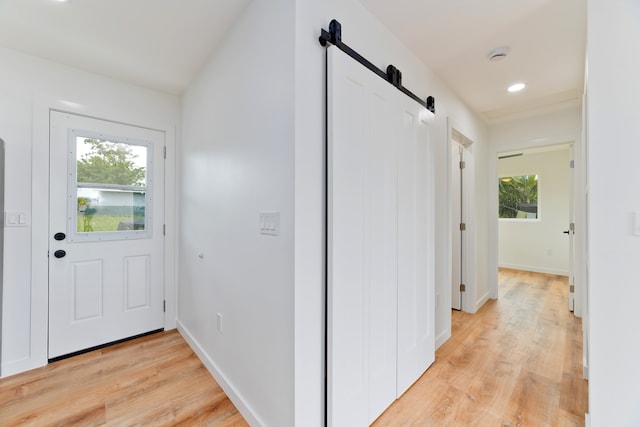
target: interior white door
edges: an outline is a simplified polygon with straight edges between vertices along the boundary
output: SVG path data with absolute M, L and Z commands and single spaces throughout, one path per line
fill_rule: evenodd
M 435 361 L 435 261 L 434 196 L 435 192 L 433 155 L 432 156 L 428 124 L 421 115 L 423 109 L 420 105 L 405 97 L 401 97 L 402 105 L 402 119 L 397 141 L 398 151 L 397 169 L 398 177 L 398 194 L 397 201 L 398 221 L 397 258 L 398 262 L 397 301 L 398 326 L 397 388 L 395 397 L 400 397 L 425 371 Z
M 463 195 L 463 182 L 462 177 L 463 171 L 460 167 L 460 163 L 462 159 L 463 148 L 461 144 L 452 139 L 451 144 L 451 201 L 452 223 L 452 249 L 451 304 L 453 309 L 457 310 L 461 310 L 462 306 L 462 294 L 460 290 L 460 286 L 463 282 L 463 264 L 462 241 L 462 232 L 459 225 L 463 222 L 462 217 Z
M 474 223 L 473 198 L 475 193 L 474 170 L 474 158 L 472 148 L 472 141 L 463 136 L 459 136 L 466 139 L 466 145 L 456 140 L 451 140 L 451 173 L 452 245 L 452 269 L 451 296 L 453 309 L 473 312 L 474 308 L 471 300 L 474 294 L 474 277 L 475 265 L 473 223 Z
M 328 424 L 332 426 L 370 425 L 397 397 L 399 389 L 405 390 L 433 361 L 434 336 L 433 279 L 433 218 L 429 175 L 434 171 L 429 165 L 428 127 L 420 116 L 420 105 L 406 107 L 405 96 L 333 46 L 327 49 L 328 61 L 328 280 L 327 325 Z
M 572 144 L 569 149 L 570 162 L 569 166 L 569 223 L 568 235 L 569 241 L 569 268 L 568 287 L 569 285 L 568 300 L 569 310 L 573 312 L 575 307 L 575 248 L 574 244 L 575 224 L 575 172 L 574 147 Z
M 54 358 L 143 333 L 163 328 L 164 283 L 163 276 L 164 136 L 163 132 L 53 111 L 50 115 L 50 200 L 49 289 L 49 359 Z

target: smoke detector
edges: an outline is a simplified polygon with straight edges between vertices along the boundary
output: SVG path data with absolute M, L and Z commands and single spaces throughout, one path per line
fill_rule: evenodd
M 510 48 L 507 46 L 501 46 L 493 49 L 487 54 L 487 58 L 492 62 L 496 62 L 501 60 L 505 58 L 508 54 L 510 52 Z

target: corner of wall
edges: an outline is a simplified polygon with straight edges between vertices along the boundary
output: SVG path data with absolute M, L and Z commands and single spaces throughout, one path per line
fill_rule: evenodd
M 439 348 L 452 337 L 451 331 L 450 327 L 447 331 L 446 329 L 436 336 L 435 343 L 435 348 L 437 349 Z
M 178 319 L 176 326 L 178 331 L 214 378 L 227 396 L 242 415 L 245 420 L 251 425 L 260 426 L 268 425 L 260 419 L 256 412 L 237 389 L 233 386 L 231 381 L 230 381 L 196 339 Z
M 5 168 L 5 144 L 4 140 L 0 138 L 0 211 L 2 215 L 0 227 L 0 379 L 3 375 L 2 362 L 2 329 L 3 309 L 4 277 L 4 210 Z

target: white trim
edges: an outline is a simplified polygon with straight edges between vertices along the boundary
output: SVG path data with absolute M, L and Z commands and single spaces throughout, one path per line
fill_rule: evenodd
M 38 99 L 33 99 L 32 159 L 32 229 L 31 268 L 31 316 L 30 339 L 31 345 L 28 361 L 18 372 L 46 365 L 48 361 L 47 357 L 48 351 L 48 267 L 49 223 L 49 108 L 50 104 Z
M 245 400 L 239 391 L 236 389 L 219 368 L 184 325 L 177 319 L 177 328 L 179 332 L 217 382 L 227 396 L 249 424 L 253 426 L 262 426 L 267 425 L 258 416 L 251 406 Z
M 589 368 L 587 364 L 586 366 L 586 362 L 583 362 L 583 376 L 585 380 L 589 380 Z
M 466 160 L 468 173 L 463 174 L 463 181 L 461 185 L 465 188 L 463 204 L 463 216 L 468 230 L 464 247 L 464 269 L 463 273 L 466 290 L 462 298 L 461 310 L 471 313 L 475 313 L 478 307 L 475 303 L 475 295 L 477 287 L 476 260 L 476 249 L 475 244 L 477 232 L 476 228 L 477 204 L 475 203 L 476 187 L 475 183 L 476 155 L 474 148 L 474 141 L 462 133 L 456 122 L 451 117 L 447 117 L 447 130 L 448 134 L 447 157 L 447 227 L 448 233 L 447 244 L 447 282 L 449 286 L 447 287 L 448 297 L 444 299 L 448 307 L 452 307 L 451 295 L 452 291 L 452 251 L 454 247 L 453 240 L 453 233 L 455 225 L 453 224 L 452 199 L 453 184 L 452 175 L 455 171 L 452 168 L 453 160 L 451 156 L 451 146 L 454 141 L 462 145 L 466 153 L 471 157 L 473 161 Z M 449 323 L 449 334 L 452 329 Z
M 87 112 L 81 108 L 71 108 L 55 98 L 35 96 L 32 99 L 32 128 L 31 151 L 32 166 L 31 201 L 31 277 L 27 284 L 30 288 L 31 299 L 30 310 L 30 342 L 28 354 L 22 359 L 2 364 L 2 377 L 7 376 L 44 366 L 48 363 L 48 259 L 47 255 L 49 240 L 49 115 L 51 110 L 97 118 L 110 116 L 100 111 Z M 165 164 L 165 223 L 168 231 L 165 237 L 164 253 L 165 257 L 164 272 L 166 309 L 164 324 L 165 330 L 176 329 L 177 282 L 176 277 L 176 214 L 175 149 L 177 129 L 175 125 L 157 125 L 153 127 L 137 125 L 135 116 L 130 123 L 114 120 L 116 122 L 165 132 L 165 143 L 169 156 L 173 157 L 173 161 Z
M 475 311 L 476 311 L 482 307 L 489 299 L 489 292 L 487 291 L 486 293 L 476 300 L 476 302 Z
M 444 331 L 437 336 L 435 340 L 435 348 L 437 349 L 450 339 L 452 335 L 451 330 L 446 330 L 448 331 Z
M 177 166 L 178 162 L 177 155 L 177 139 L 178 129 L 175 125 L 167 128 L 165 132 L 165 139 L 166 155 L 164 168 L 165 172 L 164 181 L 164 189 L 165 193 L 164 198 L 164 229 L 165 233 L 164 256 L 164 265 L 165 301 L 166 301 L 164 322 L 165 326 L 165 330 L 175 329 L 176 325 L 178 294 L 177 260 L 178 260 L 177 230 L 179 206 L 176 202 L 177 198 L 178 184 Z
M 538 218 L 498 218 L 499 223 L 500 222 L 507 222 L 524 223 L 541 222 L 541 217 L 536 217 Z
M 78 242 L 115 241 L 137 239 L 149 239 L 153 237 L 153 225 L 155 213 L 153 209 L 154 187 L 154 144 L 150 141 L 113 135 L 108 135 L 98 132 L 74 128 L 68 130 L 68 153 L 67 192 L 68 196 L 67 211 L 67 242 Z M 79 138 L 103 139 L 113 143 L 142 147 L 146 148 L 146 163 L 145 167 L 146 181 L 144 186 L 121 185 L 113 184 L 78 182 L 76 163 L 79 159 L 77 151 L 77 142 Z M 86 188 L 102 191 L 109 189 L 132 192 L 144 192 L 145 221 L 143 230 L 122 230 L 102 232 L 81 232 L 77 231 L 79 189 Z M 166 132 L 162 132 L 163 148 Z
M 499 246 L 498 241 L 498 186 L 493 184 L 494 180 L 498 177 L 498 158 L 501 153 L 544 147 L 573 144 L 575 150 L 583 150 L 580 146 L 580 141 L 576 140 L 576 136 L 569 133 L 557 135 L 538 141 L 517 141 L 511 144 L 496 146 L 495 142 L 491 141 L 488 152 L 488 175 L 490 182 L 488 197 L 489 210 L 489 222 L 488 226 L 489 240 L 488 250 L 489 284 L 489 290 L 491 298 L 498 299 L 498 268 L 499 264 L 498 255 Z M 581 290 L 576 282 L 576 298 Z M 576 182 L 575 192 L 583 190 L 577 186 L 581 183 Z M 561 274 L 568 275 L 568 272 L 554 273 L 551 274 Z M 542 186 L 539 190 L 540 195 L 542 192 Z M 532 267 L 526 267 L 528 271 Z M 520 269 L 525 267 L 514 267 Z M 543 185 L 539 181 L 539 186 Z M 581 166 L 576 165 L 576 168 Z
M 557 269 L 545 267 L 525 265 L 513 264 L 506 263 L 499 264 L 499 268 L 504 268 L 541 273 L 551 274 L 563 276 L 568 276 L 569 272 L 566 270 Z

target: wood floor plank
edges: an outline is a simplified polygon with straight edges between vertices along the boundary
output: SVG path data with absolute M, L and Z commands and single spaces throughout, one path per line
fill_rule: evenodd
M 506 410 L 506 416 L 510 424 L 521 426 L 552 426 L 557 418 L 559 409 L 559 391 L 557 385 L 554 381 L 547 378 L 525 370 L 523 370 L 517 381 Z
M 408 391 L 375 421 L 374 427 L 453 426 L 505 427 L 540 426 L 584 426 L 584 415 L 588 408 L 588 383 L 582 376 L 582 330 L 580 320 L 568 311 L 566 278 L 558 276 L 500 269 L 500 299 L 487 302 L 476 314 L 453 311 L 452 316 L 452 337 L 436 353 L 436 362 Z M 119 426 L 124 425 L 244 427 L 248 425 L 183 339 L 175 330 L 142 338 L 53 363 L 45 367 L 0 380 L 0 417 L 2 426 Z
M 107 426 L 140 425 L 169 426 L 177 425 L 240 426 L 248 425 L 177 331 L 172 331 L 152 335 L 94 351 L 50 364 L 48 366 L 0 380 L 0 410 L 2 426 Z
M 581 321 L 568 311 L 567 277 L 502 269 L 499 271 L 500 299 L 488 301 L 476 314 L 452 311 L 452 336 L 436 353 L 436 361 L 409 390 L 375 421 L 374 427 L 417 426 L 477 426 L 481 427 L 566 426 L 583 426 L 588 400 L 588 383 L 582 376 L 582 336 Z

